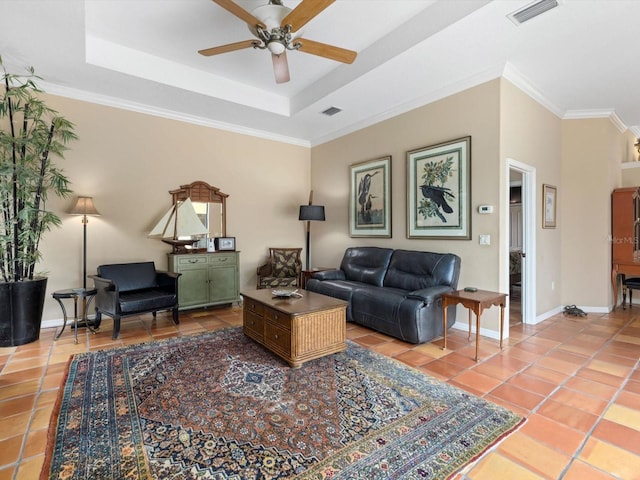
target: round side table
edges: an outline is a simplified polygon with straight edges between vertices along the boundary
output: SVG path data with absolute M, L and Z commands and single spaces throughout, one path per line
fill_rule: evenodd
M 68 316 L 67 312 L 62 300 L 67 299 L 73 299 L 74 303 L 74 315 L 75 343 L 78 344 L 78 337 L 77 333 L 78 327 L 78 299 L 85 299 L 86 301 L 83 311 L 82 319 L 91 332 L 95 334 L 96 332 L 88 322 L 86 313 L 88 308 L 97 292 L 96 289 L 73 288 L 55 291 L 52 293 L 52 297 L 57 301 L 60 306 L 63 313 L 63 325 L 61 330 L 55 338 L 55 340 L 59 339 L 66 327 Z

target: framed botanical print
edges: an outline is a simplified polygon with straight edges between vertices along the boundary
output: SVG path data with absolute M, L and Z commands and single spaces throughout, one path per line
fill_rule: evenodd
M 391 237 L 391 155 L 379 158 L 351 165 L 350 170 L 350 198 L 349 211 L 350 237 Z
M 414 150 L 407 152 L 407 238 L 461 239 L 470 240 L 471 236 L 471 136 L 458 139 Z
M 543 184 L 543 203 L 542 207 L 543 215 L 543 219 L 542 228 L 556 228 L 557 220 L 556 216 L 557 214 L 557 188 L 551 185 Z

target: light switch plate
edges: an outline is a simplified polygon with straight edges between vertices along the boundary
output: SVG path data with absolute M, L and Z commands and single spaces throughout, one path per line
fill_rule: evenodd
M 490 245 L 490 235 L 488 234 L 481 234 L 479 237 L 479 244 L 482 245 Z

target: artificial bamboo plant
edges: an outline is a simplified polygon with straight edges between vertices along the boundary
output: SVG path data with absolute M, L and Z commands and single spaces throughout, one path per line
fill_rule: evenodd
M 45 104 L 41 97 L 41 92 L 36 83 L 40 78 L 35 75 L 33 68 L 28 68 L 26 73 L 20 75 L 8 73 L 0 56 L 0 66 L 2 70 L 2 81 L 0 103 L 0 282 L 16 282 L 33 279 L 35 266 L 41 255 L 39 249 L 42 234 L 62 222 L 55 213 L 46 210 L 46 203 L 50 194 L 65 198 L 70 194 L 69 181 L 65 174 L 52 163 L 52 157 L 63 158 L 69 141 L 76 139 L 73 124 Z

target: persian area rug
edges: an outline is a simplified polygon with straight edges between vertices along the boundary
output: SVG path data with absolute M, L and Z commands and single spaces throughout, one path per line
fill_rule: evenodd
M 523 419 L 512 412 L 429 377 L 405 365 L 349 342 L 347 351 L 308 362 L 296 370 L 244 335 L 239 327 L 204 334 L 77 355 L 69 362 L 68 373 L 52 419 L 49 442 L 41 479 L 307 479 L 446 479 L 520 425 Z

